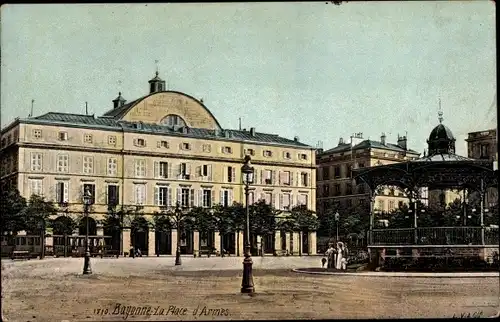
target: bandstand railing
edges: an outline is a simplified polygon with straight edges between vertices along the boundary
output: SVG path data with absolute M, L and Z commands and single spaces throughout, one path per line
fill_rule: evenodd
M 378 229 L 372 229 L 370 236 L 370 245 L 459 245 L 499 245 L 499 228 L 487 227 L 482 228 L 480 227 L 418 227 L 420 228 Z M 484 232 L 484 244 L 483 241 L 483 230 Z

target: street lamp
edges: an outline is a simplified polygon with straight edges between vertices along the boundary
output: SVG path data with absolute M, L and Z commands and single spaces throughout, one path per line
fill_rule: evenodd
M 244 160 L 244 164 L 241 169 L 243 178 L 243 182 L 245 186 L 246 213 L 246 234 L 245 249 L 243 265 L 243 273 L 241 293 L 254 293 L 254 288 L 252 271 L 252 267 L 253 263 L 251 258 L 250 249 L 250 236 L 249 213 L 249 187 L 253 182 L 254 172 L 254 168 L 250 165 L 251 158 L 247 155 Z
M 89 207 L 92 201 L 92 196 L 88 189 L 84 192 L 83 199 L 84 209 L 84 213 L 86 220 L 86 228 L 85 245 L 84 266 L 83 273 L 84 275 L 91 274 L 92 274 L 92 271 L 90 263 L 89 237 Z
M 338 210 L 335 214 L 336 228 L 336 240 L 338 243 L 339 239 L 339 220 L 340 214 L 339 216 Z

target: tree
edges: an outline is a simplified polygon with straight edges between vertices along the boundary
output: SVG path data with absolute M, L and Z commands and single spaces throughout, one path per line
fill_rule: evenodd
M 215 218 L 212 214 L 207 208 L 199 207 L 195 207 L 190 209 L 189 215 L 192 221 L 192 227 L 197 230 L 200 234 L 200 240 L 202 240 L 205 236 L 207 241 L 207 245 L 209 248 L 209 252 L 208 254 L 209 258 L 213 248 L 213 244 L 209 242 L 214 240 L 209 239 L 209 234 L 213 233 L 216 227 L 216 222 Z
M 240 203 L 234 203 L 229 209 L 228 214 L 229 212 L 229 219 L 224 223 L 220 226 L 225 226 L 229 227 L 228 232 L 237 232 L 237 254 L 239 257 L 240 234 L 241 231 L 246 231 L 246 208 Z
M 281 212 L 270 205 L 266 204 L 265 200 L 260 200 L 260 201 L 250 206 L 250 233 L 256 235 L 264 236 L 269 234 L 273 234 L 276 230 L 276 219 Z M 263 257 L 263 252 L 261 254 Z
M 299 233 L 299 256 L 303 255 L 302 254 L 302 233 L 299 232 L 306 232 L 316 231 L 319 225 L 318 220 L 313 211 L 309 209 L 304 205 L 299 205 L 292 208 L 290 212 L 289 218 L 292 225 L 293 229 Z M 309 255 L 309 248 L 307 252 Z
M 180 249 L 181 237 L 181 233 L 182 229 L 189 228 L 193 226 L 193 221 L 189 213 L 181 207 L 178 201 L 173 209 L 168 210 L 163 214 L 170 219 L 174 227 L 177 231 L 177 244 L 175 265 L 181 265 Z
M 40 257 L 43 258 L 45 253 L 45 230 L 47 226 L 48 220 L 50 216 L 54 216 L 57 214 L 57 210 L 52 201 L 45 201 L 43 197 L 36 195 L 32 195 L 29 200 L 27 206 L 23 209 L 22 213 L 25 218 L 25 230 L 32 234 L 41 234 L 42 251 Z
M 25 221 L 24 210 L 27 206 L 26 199 L 20 195 L 19 191 L 16 189 L 14 190 L 2 190 L 2 194 L 1 196 L 2 200 L 1 204 L 0 229 L 2 235 L 8 234 L 11 235 L 16 235 L 20 231 L 25 229 Z

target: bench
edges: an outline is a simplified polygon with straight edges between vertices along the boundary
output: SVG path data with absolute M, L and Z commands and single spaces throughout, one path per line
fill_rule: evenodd
M 201 247 L 201 248 L 198 252 L 198 257 L 202 257 L 203 254 L 207 255 L 207 257 L 209 257 L 214 254 L 215 254 L 214 250 L 209 247 Z
M 31 253 L 28 251 L 22 251 L 16 250 L 12 252 L 11 260 L 21 259 L 31 259 Z
M 115 255 L 118 259 L 119 255 L 119 250 L 106 250 L 101 254 L 101 258 L 104 257 L 115 257 Z

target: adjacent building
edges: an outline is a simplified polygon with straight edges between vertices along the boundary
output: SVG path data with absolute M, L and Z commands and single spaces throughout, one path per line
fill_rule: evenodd
M 262 199 L 285 212 L 295 205 L 304 204 L 315 212 L 316 188 L 316 150 L 297 139 L 287 139 L 275 134 L 262 133 L 255 128 L 236 130 L 222 128 L 218 121 L 203 102 L 184 93 L 166 90 L 165 82 L 157 75 L 149 81 L 150 93 L 129 103 L 120 94 L 113 102 L 112 108 L 101 116 L 52 112 L 36 117 L 16 120 L 1 131 L 1 182 L 4 188 L 15 186 L 26 199 L 33 194 L 41 195 L 59 205 L 61 216 L 71 216 L 78 221 L 83 212 L 82 195 L 85 190 L 91 191 L 93 202 L 91 215 L 96 231 L 89 234 L 104 235 L 102 221 L 110 206 L 132 208 L 142 220 L 125 223 L 121 245 L 122 252 L 132 244 L 146 254 L 174 254 L 177 246 L 177 230 L 159 233 L 152 230 L 153 214 L 178 203 L 185 207 L 199 206 L 209 208 L 218 203 L 229 205 L 235 202 L 244 202 L 244 190 L 240 171 L 245 155 L 250 155 L 255 169 L 255 180 L 251 188 L 250 203 Z M 298 233 L 277 233 L 263 242 L 265 253 L 282 250 L 297 254 L 300 246 L 303 253 L 316 253 L 316 237 L 314 232 L 304 233 L 301 246 Z M 205 242 L 196 231 L 182 233 L 181 244 L 183 253 L 190 254 L 200 249 Z M 243 239 L 241 233 L 224 236 L 224 246 L 234 254 L 243 254 Z M 139 229 L 133 225 L 142 221 L 148 224 Z M 215 248 L 220 249 L 220 238 L 215 237 Z
M 421 154 L 407 147 L 407 137 L 398 135 L 397 143 L 390 143 L 386 141 L 386 135 L 382 134 L 379 141 L 364 139 L 362 133 L 356 133 L 347 140 L 340 138 L 338 145 L 331 149 L 324 151 L 319 150 L 316 157 L 317 167 L 317 208 L 318 214 L 322 214 L 333 206 L 347 209 L 357 204 L 369 205 L 369 188 L 364 184 L 356 185 L 352 177 L 351 169 L 383 165 L 417 159 Z M 394 187 L 388 187 L 378 192 L 375 202 L 375 210 L 382 212 L 389 212 L 399 207 L 402 203 L 406 203 L 407 199 L 403 192 Z

